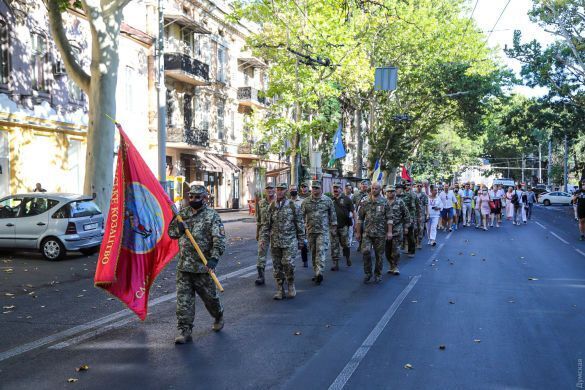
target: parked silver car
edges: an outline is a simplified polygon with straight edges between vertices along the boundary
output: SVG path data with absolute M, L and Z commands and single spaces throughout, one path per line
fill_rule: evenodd
M 104 233 L 104 217 L 100 210 L 90 197 L 83 195 L 56 193 L 36 192 L 8 196 L 0 199 L 0 249 L 39 249 L 44 257 L 49 260 L 59 260 L 63 258 L 67 251 L 79 251 L 87 255 L 96 253 L 99 249 Z

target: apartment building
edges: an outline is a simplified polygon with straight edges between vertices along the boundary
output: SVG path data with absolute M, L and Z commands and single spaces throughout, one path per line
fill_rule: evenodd
M 265 94 L 267 86 L 267 64 L 252 55 L 245 47 L 245 39 L 253 30 L 253 26 L 229 23 L 225 18 L 230 12 L 229 6 L 220 1 L 167 0 L 164 5 L 165 73 L 165 83 L 167 90 L 167 163 L 170 176 L 182 176 L 187 183 L 196 181 L 205 185 L 210 192 L 214 207 L 225 208 L 235 208 L 242 207 L 264 188 L 266 177 L 287 167 L 288 161 L 264 153 L 264 145 L 258 144 L 259 134 L 253 123 L 255 118 L 262 117 L 270 103 Z

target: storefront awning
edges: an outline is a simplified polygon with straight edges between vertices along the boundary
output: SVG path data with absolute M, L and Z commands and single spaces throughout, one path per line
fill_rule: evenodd
M 227 173 L 229 172 L 238 173 L 240 172 L 240 169 L 234 164 L 230 162 L 227 158 L 223 156 L 218 154 L 210 153 L 206 152 L 205 154 L 208 159 L 210 159 L 215 162 L 215 164 L 221 167 L 222 168 L 222 172 Z
M 217 162 L 210 158 L 204 153 L 197 153 L 193 156 L 196 163 L 196 167 L 204 171 L 213 172 L 222 172 L 222 167 Z

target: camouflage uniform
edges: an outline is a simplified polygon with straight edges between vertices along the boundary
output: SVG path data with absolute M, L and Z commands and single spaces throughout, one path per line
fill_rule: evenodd
M 317 200 L 311 196 L 305 199 L 301 206 L 301 212 L 304 218 L 308 235 L 309 248 L 311 252 L 313 264 L 313 268 L 316 276 L 322 275 L 325 264 L 325 258 L 329 248 L 329 243 L 330 225 L 336 229 L 337 222 L 334 205 L 331 199 L 325 195 L 321 195 Z
M 428 201 L 428 197 L 422 189 L 421 192 L 417 192 L 415 193 L 419 199 L 419 203 L 421 212 L 421 216 L 420 221 L 418 226 L 417 245 L 419 248 L 421 247 L 425 229 L 426 222 L 428 210 L 427 209 Z
M 392 217 L 390 207 L 386 199 L 379 195 L 377 198 L 370 198 L 361 205 L 359 212 L 359 223 L 363 226 L 364 233 L 362 237 L 362 249 L 364 265 L 364 271 L 367 277 L 371 277 L 372 273 L 372 264 L 370 250 L 374 249 L 376 261 L 374 271 L 375 276 L 380 277 L 382 270 L 382 256 L 384 251 L 387 231 L 387 224 L 392 223 Z
M 411 222 L 409 211 L 405 204 L 402 200 L 395 197 L 393 201 L 387 200 L 390 206 L 392 218 L 392 240 L 386 240 L 386 258 L 390 265 L 390 273 L 398 268 L 399 259 L 400 255 L 399 250 L 399 242 L 404 226 L 410 224 Z
M 368 192 L 365 192 L 360 190 L 357 194 L 355 194 L 352 200 L 356 213 L 359 213 L 360 208 L 366 200 L 368 200 L 369 196 Z M 359 240 L 358 247 L 358 252 L 361 252 L 362 246 L 361 240 L 360 242 Z M 362 225 L 360 234 L 363 236 L 363 225 Z
M 279 202 L 276 200 L 272 202 L 267 210 L 266 219 L 266 223 L 262 226 L 261 235 L 262 239 L 266 242 L 270 242 L 273 265 L 273 274 L 277 284 L 277 289 L 282 289 L 285 279 L 290 287 L 294 282 L 294 261 L 297 251 L 298 243 L 303 243 L 305 239 L 304 226 L 304 221 L 299 209 L 292 201 L 285 198 Z
M 178 239 L 180 251 L 177 266 L 177 305 L 176 312 L 179 331 L 191 331 L 195 314 L 195 292 L 199 296 L 210 314 L 217 319 L 222 317 L 223 309 L 214 282 L 189 239 L 179 228 L 179 224 L 176 218 L 169 224 L 168 233 L 171 238 Z M 181 209 L 180 214 L 184 222 L 196 240 L 207 260 L 218 260 L 225 250 L 226 243 L 224 226 L 218 213 L 207 205 L 203 205 L 200 209 L 196 210 L 191 207 Z
M 335 270 L 337 270 L 340 256 L 340 247 L 342 248 L 343 254 L 347 261 L 347 265 L 351 265 L 350 256 L 349 240 L 348 229 L 351 228 L 351 223 L 350 214 L 355 210 L 352 202 L 343 192 L 339 197 L 333 199 L 337 220 L 337 228 L 331 230 L 331 255 L 334 265 Z
M 261 229 L 266 222 L 267 211 L 270 205 L 269 201 L 265 199 L 261 199 L 258 203 L 258 206 L 256 210 L 257 234 L 258 244 L 257 263 L 257 267 L 263 270 L 265 269 L 266 262 L 266 258 L 268 251 L 269 245 L 269 241 L 264 241 L 260 234 Z
M 416 238 L 414 237 L 418 236 L 418 232 L 414 230 L 416 230 L 416 225 L 421 216 L 421 207 L 417 195 L 411 190 L 407 192 L 404 192 L 396 198 L 400 198 L 404 203 L 408 209 L 411 217 L 412 223 L 408 227 L 408 232 L 406 237 L 408 245 L 408 252 L 409 256 L 415 255 Z

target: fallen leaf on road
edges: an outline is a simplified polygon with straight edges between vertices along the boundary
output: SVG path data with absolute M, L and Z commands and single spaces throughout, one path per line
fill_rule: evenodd
M 471 253 L 471 256 L 476 256 L 476 254 L 475 253 Z
M 81 294 L 77 296 L 78 298 L 85 297 L 83 296 L 85 295 Z
M 536 281 L 540 280 L 537 278 L 531 277 L 527 279 L 530 281 Z
M 89 370 L 89 366 L 86 364 L 82 365 L 81 366 L 76 368 L 77 373 L 78 372 L 82 371 L 86 371 Z
M 328 324 L 324 326 L 327 328 L 330 328 L 332 326 Z
M 8 273 L 12 273 L 13 271 L 13 269 L 12 268 L 8 268 L 8 269 L 3 270 L 3 272 Z
M 475 344 L 476 343 L 480 343 L 482 341 L 479 339 L 474 339 Z
M 412 365 L 408 363 L 409 364 L 405 364 L 404 367 L 406 369 L 413 369 L 413 366 Z
M 455 304 L 455 302 L 451 300 L 448 302 L 451 304 Z
M 524 259 L 524 256 L 521 256 L 520 259 Z
M 13 261 L 11 260 L 3 260 L 2 259 L 3 263 L 7 264 Z
M 47 307 L 44 305 L 39 306 L 42 308 L 43 308 Z
M 463 255 L 463 252 L 459 252 L 459 255 Z
M 450 265 L 454 265 L 454 263 L 452 262 L 450 262 Z
M 294 332 L 295 337 L 296 336 L 301 335 L 301 332 L 299 331 L 295 331 L 297 332 Z
M 241 262 L 239 261 L 238 260 L 237 265 L 241 265 Z
M 11 293 L 5 293 L 5 296 L 11 297 L 15 295 Z
M 414 303 L 417 303 L 419 301 L 416 300 L 414 300 L 410 302 Z
M 507 302 L 511 303 L 515 303 L 515 301 L 513 300 L 511 300 Z
M 8 310 L 14 309 L 15 307 L 15 305 L 10 305 L 8 306 L 3 306 L 3 309 Z
M 24 317 L 27 319 L 32 319 L 32 316 L 29 315 L 29 316 Z
M 74 383 L 78 381 L 78 379 L 76 378 L 69 378 L 68 381 L 68 383 Z
M 31 288 L 35 287 L 31 284 L 26 284 L 25 287 Z
M 440 345 L 439 348 L 441 350 L 445 350 L 446 348 L 446 346 L 444 345 Z
M 7 314 L 12 313 L 12 311 L 4 311 L 3 314 Z

